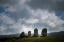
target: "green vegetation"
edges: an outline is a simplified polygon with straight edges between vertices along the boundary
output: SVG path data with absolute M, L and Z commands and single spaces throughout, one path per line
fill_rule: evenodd
M 37 37 L 34 37 L 30 38 L 21 38 L 15 39 L 17 38 L 9 39 L 6 41 L 4 42 L 64 42 L 64 38 L 60 38 L 48 37 L 43 37 L 39 38 Z

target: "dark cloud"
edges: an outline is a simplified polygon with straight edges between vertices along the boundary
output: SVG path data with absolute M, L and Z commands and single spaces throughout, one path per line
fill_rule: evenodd
M 40 8 L 41 9 L 48 9 L 48 10 L 57 12 L 57 11 L 61 12 L 60 11 L 64 12 L 64 0 L 31 0 L 28 4 L 31 8 L 36 9 Z
M 18 0 L 0 0 L 0 4 L 5 4 L 14 5 L 18 3 Z
M 10 13 L 9 17 L 14 18 L 12 19 L 18 20 L 20 18 L 26 18 L 26 19 L 30 18 L 30 14 L 26 11 L 28 10 L 22 10 L 18 12 L 14 12 Z

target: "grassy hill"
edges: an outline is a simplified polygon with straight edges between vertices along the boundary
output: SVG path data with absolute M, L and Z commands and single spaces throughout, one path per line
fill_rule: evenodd
M 4 42 L 64 42 L 64 38 L 60 38 L 50 37 L 39 37 L 41 38 L 35 37 L 31 37 L 33 38 L 22 38 L 14 39 L 16 38 L 10 39 L 9 39 L 6 41 Z
M 47 37 L 31 37 L 19 38 L 20 34 L 16 34 L 6 35 L 0 35 L 0 42 L 64 42 L 64 31 L 60 31 L 62 32 L 55 32 L 47 34 L 49 36 Z M 26 35 L 27 35 L 27 34 L 26 33 Z

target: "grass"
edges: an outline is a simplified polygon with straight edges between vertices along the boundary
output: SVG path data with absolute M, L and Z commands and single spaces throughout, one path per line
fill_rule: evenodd
M 33 37 L 34 38 L 24 38 L 14 39 L 16 38 L 10 39 L 4 42 L 64 42 L 64 38 L 60 38 L 48 37 L 40 37 L 42 38 L 35 37 L 37 38 Z

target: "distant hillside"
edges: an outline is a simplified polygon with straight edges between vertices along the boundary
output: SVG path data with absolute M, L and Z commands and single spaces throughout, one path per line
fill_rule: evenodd
M 51 37 L 64 37 L 64 31 L 59 31 L 61 32 L 56 32 L 48 33 L 48 36 Z
M 64 37 L 64 31 L 60 31 L 62 32 L 56 32 L 48 33 L 47 35 L 50 37 Z M 16 34 L 14 34 L 8 35 L 0 35 L 0 38 L 9 37 L 7 38 L 11 37 L 9 38 L 14 37 L 19 37 L 20 35 L 20 33 Z M 29 34 L 24 34 L 27 36 Z M 40 34 L 39 37 L 41 36 Z M 32 35 L 33 37 L 33 34 Z
M 10 36 L 10 38 L 15 37 L 19 37 L 20 35 L 20 33 L 16 34 L 14 34 L 8 35 L 0 35 L 0 38 L 5 38 L 5 37 L 9 38 Z

